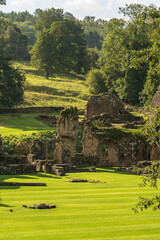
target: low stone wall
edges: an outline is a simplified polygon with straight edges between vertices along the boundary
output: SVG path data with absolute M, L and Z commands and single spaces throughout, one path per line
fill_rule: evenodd
M 6 175 L 7 173 L 7 175 L 18 174 L 31 174 L 36 173 L 36 166 L 31 165 L 27 164 L 12 164 L 14 165 L 0 166 L 0 175 L 4 175 L 2 174 Z
M 94 166 L 98 166 L 99 164 L 99 158 L 96 156 L 92 156 L 86 155 L 79 153 L 80 154 L 76 154 L 74 158 L 73 157 L 71 161 L 73 165 L 85 165 Z
M 60 111 L 64 109 L 63 107 L 30 107 L 26 108 L 22 108 L 6 109 L 0 109 L 0 114 L 15 114 L 30 113 L 42 113 L 51 112 Z

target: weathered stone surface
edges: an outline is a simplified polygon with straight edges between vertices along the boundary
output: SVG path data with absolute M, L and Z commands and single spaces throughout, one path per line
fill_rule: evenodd
M 157 91 L 153 98 L 152 102 L 151 103 L 151 107 L 156 108 L 160 108 L 160 86 L 159 86 Z
M 29 206 L 29 207 L 26 205 L 22 205 L 22 207 L 33 209 L 51 209 L 56 208 L 56 205 L 51 205 L 43 203 L 39 204 L 34 204 L 34 206 Z
M 41 141 L 37 138 L 33 141 L 33 142 L 30 149 L 30 155 L 31 153 L 33 157 L 34 154 L 34 159 L 39 159 L 43 160 L 46 159 L 46 145 Z
M 103 95 L 95 96 L 91 96 L 88 101 L 86 108 L 85 115 L 87 118 L 91 118 L 96 116 L 100 116 L 100 115 L 104 117 L 109 121 L 128 120 L 132 120 L 137 119 L 124 109 L 124 105 L 121 100 L 116 97 L 112 95 L 108 95 L 104 94 Z
M 92 156 L 100 160 L 98 162 L 97 166 L 130 166 L 144 159 L 149 159 L 148 146 L 146 142 L 145 138 L 142 137 L 137 135 L 134 135 L 127 133 L 114 137 L 112 137 L 112 133 L 114 135 L 118 133 L 116 129 L 100 130 L 102 129 L 94 129 L 91 124 L 86 124 L 84 129 L 83 140 L 83 152 L 84 156 Z
M 79 127 L 78 120 L 78 115 L 77 108 L 71 108 L 63 111 L 61 113 L 59 117 L 57 128 L 57 138 L 56 147 L 54 151 L 54 158 L 60 163 L 69 163 L 72 156 L 73 157 L 74 157 L 76 153 L 76 141 L 78 133 L 78 125 Z
M 45 172 L 47 173 L 54 174 L 59 176 L 63 176 L 66 174 L 64 173 L 75 172 L 95 172 L 96 170 L 97 169 L 93 166 L 84 168 L 79 168 L 70 164 L 56 164 L 48 163 L 48 161 L 45 165 Z
M 68 181 L 74 183 L 81 182 L 88 182 L 88 180 L 82 179 L 71 179 Z
M 99 160 L 100 159 L 96 156 L 92 155 L 86 155 L 82 153 L 78 153 L 75 155 L 76 156 L 72 158 L 71 161 L 73 165 L 85 165 L 94 166 L 89 168 L 91 170 L 89 171 L 93 171 L 95 170 L 95 166 L 98 166 Z M 85 169 L 87 169 L 86 167 Z M 85 149 L 86 151 L 86 148 Z
M 156 144 L 152 144 L 150 147 L 150 160 L 153 160 L 151 161 L 155 160 L 159 160 L 159 150 L 157 145 Z
M 0 172 L 1 176 L 3 174 L 13 175 L 11 174 L 23 174 L 36 173 L 36 166 L 31 165 L 27 164 L 10 164 L 12 165 L 1 166 L 0 168 Z

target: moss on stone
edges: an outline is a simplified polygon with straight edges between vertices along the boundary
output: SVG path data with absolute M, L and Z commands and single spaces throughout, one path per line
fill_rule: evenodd
M 62 117 L 66 117 L 73 116 L 75 119 L 76 121 L 78 117 L 78 112 L 77 107 L 72 108 L 74 107 L 69 107 L 71 108 L 67 108 L 61 111 L 59 116 L 58 121 L 58 123 L 61 118 Z

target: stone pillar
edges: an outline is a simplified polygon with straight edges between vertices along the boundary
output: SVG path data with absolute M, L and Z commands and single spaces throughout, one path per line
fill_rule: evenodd
M 56 147 L 54 153 L 54 159 L 58 161 L 60 163 L 70 163 L 71 158 L 75 156 L 76 152 L 76 144 L 78 132 L 78 115 L 77 108 L 68 108 L 70 109 L 66 109 L 61 112 L 59 118 L 57 125 L 57 140 Z

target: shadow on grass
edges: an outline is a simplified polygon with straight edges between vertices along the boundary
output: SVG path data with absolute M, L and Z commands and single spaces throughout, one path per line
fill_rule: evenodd
M 78 91 L 74 91 L 67 89 L 67 93 L 64 89 L 64 91 L 61 91 L 55 88 L 46 86 L 41 86 L 27 85 L 25 88 L 25 90 L 29 92 L 33 92 L 42 93 L 50 95 L 63 96 L 67 94 L 69 96 L 75 97 L 79 96 L 80 92 Z M 64 82 L 63 80 L 62 82 Z
M 96 169 L 96 173 L 97 172 L 101 173 L 100 172 L 106 173 L 104 172 L 109 173 L 111 173 L 125 175 L 136 175 L 134 174 L 125 172 L 119 171 L 118 172 L 116 167 L 109 167 L 111 168 L 107 167 L 105 168 L 100 168 Z
M 14 207 L 9 205 L 3 204 L 1 204 L 0 202 L 0 207 L 8 207 L 6 208 Z
M 4 182 L 6 180 L 11 178 L 18 179 L 31 179 L 36 180 L 40 178 L 44 178 L 57 179 L 61 179 L 61 177 L 56 176 L 52 175 L 49 175 L 44 173 L 39 173 L 35 174 L 31 174 L 17 175 L 0 175 L 0 182 Z
M 21 70 L 25 71 L 26 74 L 29 74 L 34 75 L 44 77 L 44 73 L 41 71 L 34 69 L 22 69 L 21 67 Z
M 0 207 L 5 207 L 7 208 L 14 207 L 6 204 L 2 204 L 1 201 L 1 197 L 0 200 Z

